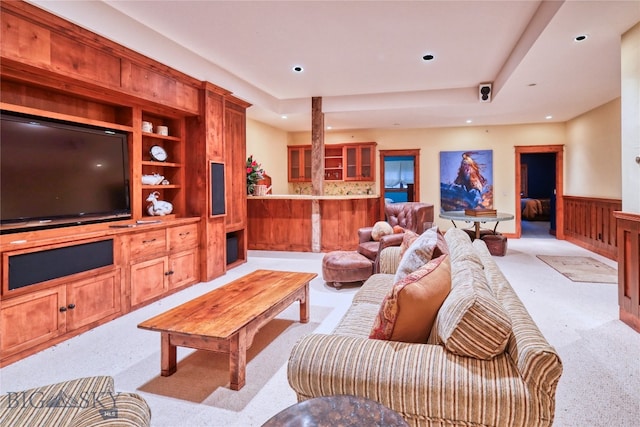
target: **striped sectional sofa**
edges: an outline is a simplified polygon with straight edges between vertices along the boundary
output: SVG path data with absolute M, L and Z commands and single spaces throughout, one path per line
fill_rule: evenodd
M 0 397 L 0 426 L 7 427 L 45 426 L 66 427 L 144 427 L 150 425 L 151 415 L 149 406 L 143 398 L 134 393 L 115 391 L 113 378 L 108 376 L 97 376 L 81 378 L 22 391 L 10 392 Z
M 300 401 L 320 396 L 339 395 L 357 395 L 377 401 L 401 414 L 410 426 L 551 426 L 554 418 L 556 387 L 562 372 L 562 364 L 554 348 L 550 346 L 493 260 L 484 242 L 479 239 L 472 243 L 466 233 L 454 228 L 444 234 L 451 265 L 451 290 L 440 308 L 426 343 L 409 343 L 370 339 L 369 335 L 383 299 L 392 287 L 400 250 L 397 246 L 385 249 L 381 255 L 381 273 L 371 276 L 357 293 L 350 308 L 332 334 L 311 334 L 301 339 L 293 348 L 288 365 L 288 380 Z

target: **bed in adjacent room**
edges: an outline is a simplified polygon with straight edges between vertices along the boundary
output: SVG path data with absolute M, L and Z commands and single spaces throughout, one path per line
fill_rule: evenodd
M 532 221 L 548 221 L 550 217 L 550 199 L 521 198 L 522 219 Z

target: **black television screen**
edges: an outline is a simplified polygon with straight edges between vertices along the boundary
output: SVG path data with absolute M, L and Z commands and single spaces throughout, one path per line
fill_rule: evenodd
M 53 227 L 131 217 L 129 191 L 129 174 L 127 134 L 120 131 L 56 121 L 39 117 L 13 114 L 2 111 L 1 115 L 0 132 L 0 210 L 1 234 L 29 229 Z

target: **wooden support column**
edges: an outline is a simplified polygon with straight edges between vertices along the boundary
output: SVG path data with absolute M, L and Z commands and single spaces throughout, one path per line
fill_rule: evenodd
M 324 191 L 323 187 L 324 181 L 324 116 L 322 110 L 322 97 L 312 97 L 312 161 L 311 166 L 312 188 L 312 195 L 323 195 Z
M 312 194 L 318 196 L 324 194 L 324 116 L 322 110 L 322 97 L 312 97 L 312 160 L 311 164 Z M 312 202 L 312 252 L 321 252 L 321 228 L 320 205 L 319 200 L 315 199 Z

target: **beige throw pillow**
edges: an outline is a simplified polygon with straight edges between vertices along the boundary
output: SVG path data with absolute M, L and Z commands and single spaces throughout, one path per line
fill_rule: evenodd
M 449 254 L 449 249 L 444 236 L 444 235 L 439 228 L 437 231 L 437 243 L 432 256 L 433 258 L 437 258 L 443 254 Z
M 384 221 L 379 221 L 374 224 L 371 232 L 371 236 L 374 241 L 379 241 L 381 237 L 385 235 L 394 234 L 393 227 L 388 223 Z
M 439 309 L 451 289 L 451 268 L 448 255 L 444 255 L 431 261 L 395 284 L 383 301 L 369 337 L 376 339 L 418 343 L 426 343 Z
M 400 256 L 402 257 L 404 254 L 419 236 L 419 234 L 415 233 L 416 232 L 410 230 L 406 230 L 403 236 L 403 240 L 400 246 Z
M 437 227 L 432 227 L 420 235 L 409 247 L 402 256 L 394 279 L 394 283 L 400 281 L 408 274 L 418 269 L 432 259 L 433 254 L 437 241 Z

